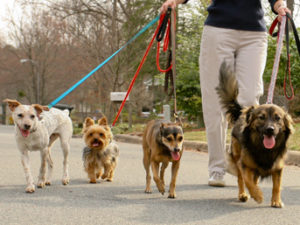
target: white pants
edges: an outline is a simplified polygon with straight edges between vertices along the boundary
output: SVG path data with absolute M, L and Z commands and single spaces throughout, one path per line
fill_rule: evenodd
M 215 89 L 218 83 L 220 65 L 224 60 L 231 65 L 235 72 L 239 87 L 239 91 L 238 102 L 244 106 L 249 106 L 254 104 L 258 104 L 259 98 L 263 93 L 263 82 L 262 77 L 265 66 L 267 53 L 267 32 L 245 31 L 220 28 L 209 26 L 205 26 L 203 30 L 201 44 L 199 63 L 200 65 L 200 80 L 202 99 L 202 104 L 208 145 L 209 161 L 208 169 L 210 174 L 215 171 L 225 175 L 225 159 L 224 155 L 225 151 L 226 141 L 227 121 L 221 108 L 217 94 Z

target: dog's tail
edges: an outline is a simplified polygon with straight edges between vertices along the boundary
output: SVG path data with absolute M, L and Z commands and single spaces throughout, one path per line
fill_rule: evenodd
M 234 123 L 238 119 L 241 114 L 242 107 L 241 106 L 237 101 L 238 91 L 238 84 L 235 75 L 231 69 L 230 70 L 230 66 L 223 62 L 220 68 L 219 80 L 219 84 L 216 88 L 217 93 L 220 99 L 221 106 L 226 110 L 226 114 L 230 123 Z

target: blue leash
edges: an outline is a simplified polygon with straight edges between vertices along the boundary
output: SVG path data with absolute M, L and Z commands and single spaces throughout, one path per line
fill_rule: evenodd
M 92 75 L 104 65 L 109 61 L 122 50 L 128 45 L 134 41 L 135 39 L 143 33 L 150 27 L 158 21 L 160 17 L 160 15 L 159 15 L 150 22 L 143 28 L 134 36 L 124 45 L 118 50 L 109 57 L 95 68 L 89 73 L 80 80 L 70 88 L 66 91 L 64 93 L 49 104 L 48 107 L 51 108 L 59 102 L 69 94 L 76 88 Z

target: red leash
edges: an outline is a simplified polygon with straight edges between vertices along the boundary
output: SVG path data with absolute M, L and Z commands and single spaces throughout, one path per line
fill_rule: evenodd
M 130 93 L 137 77 L 145 61 L 150 50 L 154 40 L 158 33 L 161 28 L 162 23 L 166 15 L 167 14 L 161 14 L 160 18 L 159 23 L 151 40 L 141 61 L 136 72 L 135 73 L 133 78 L 128 89 L 125 97 L 123 101 L 122 102 L 116 117 L 111 125 L 114 126 L 119 117 L 121 112 Z M 173 67 L 171 66 L 165 70 L 161 70 L 161 68 L 159 66 L 159 54 L 160 42 L 158 42 L 157 51 L 157 66 L 160 72 L 165 72 L 171 69 Z M 165 52 L 167 47 L 168 47 L 168 42 L 167 44 L 169 37 L 169 33 L 170 25 L 169 25 L 166 34 L 168 37 L 165 38 L 164 48 Z M 168 25 L 169 23 L 169 21 L 168 20 Z

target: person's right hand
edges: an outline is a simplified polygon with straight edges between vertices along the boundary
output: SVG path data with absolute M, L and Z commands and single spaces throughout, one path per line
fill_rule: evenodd
M 162 13 L 166 13 L 166 12 L 168 8 L 168 7 L 172 7 L 170 8 L 175 9 L 177 5 L 177 4 L 176 0 L 168 0 L 166 1 L 165 1 L 160 9 L 161 14 Z

